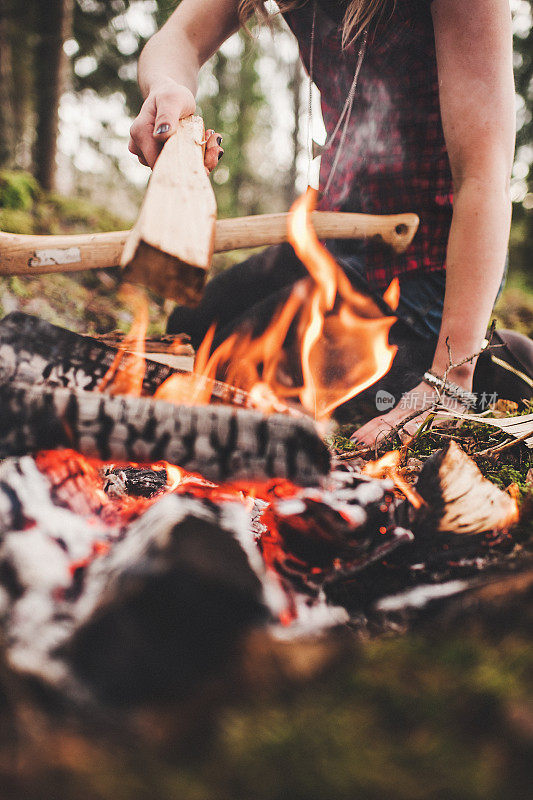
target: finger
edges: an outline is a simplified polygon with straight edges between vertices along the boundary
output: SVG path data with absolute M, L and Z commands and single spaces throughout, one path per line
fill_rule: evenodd
M 217 165 L 224 152 L 221 146 L 222 144 L 222 136 L 212 131 L 206 131 L 206 147 L 204 155 L 204 163 L 206 168 L 210 173 Z
M 151 98 L 147 98 L 142 107 L 138 116 L 134 121 L 130 129 L 130 136 L 134 146 L 142 155 L 146 164 L 152 168 L 161 149 L 162 145 L 153 139 L 153 122 L 155 111 L 155 105 Z
M 156 103 L 155 116 L 152 135 L 161 145 L 177 130 L 177 126 L 180 119 L 194 113 L 195 109 L 194 98 L 180 91 L 165 91 L 158 93 L 155 103 Z
M 155 141 L 152 135 L 152 127 L 151 123 L 147 123 L 139 132 L 135 138 L 132 136 L 136 146 L 141 152 L 147 166 L 148 166 L 152 169 L 162 148 L 162 143 Z
M 141 150 L 137 146 L 133 139 L 131 137 L 128 146 L 128 150 L 134 155 L 138 157 L 139 162 L 145 166 L 149 166 L 148 165 Z
M 369 446 L 373 446 L 376 441 L 389 433 L 393 426 L 389 421 L 382 417 L 378 417 L 367 423 L 353 433 L 350 440 Z

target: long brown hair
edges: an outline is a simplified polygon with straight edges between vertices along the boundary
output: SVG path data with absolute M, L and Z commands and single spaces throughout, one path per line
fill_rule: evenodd
M 391 0 L 349 0 L 343 22 L 342 45 L 346 47 L 375 19 L 382 14 L 385 8 Z M 264 4 L 264 0 L 239 0 L 239 14 L 243 23 L 255 13 L 259 20 L 266 21 L 268 17 Z M 303 5 L 308 0 L 276 0 L 281 11 L 289 10 Z

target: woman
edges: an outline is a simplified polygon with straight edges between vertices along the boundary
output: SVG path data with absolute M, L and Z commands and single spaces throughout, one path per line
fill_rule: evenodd
M 509 187 L 514 147 L 514 98 L 511 21 L 508 0 L 311 0 L 279 4 L 298 41 L 303 62 L 321 91 L 324 121 L 333 141 L 323 157 L 321 167 L 322 208 L 377 213 L 418 212 L 422 223 L 409 252 L 396 258 L 374 244 L 344 253 L 332 245 L 353 282 L 382 290 L 394 275 L 400 278 L 401 296 L 396 338 L 402 351 L 382 386 L 399 400 L 402 388 L 408 390 L 393 409 L 374 418 L 355 433 L 358 440 L 369 444 L 431 401 L 447 376 L 446 394 L 455 402 L 469 403 L 475 359 L 464 360 L 479 352 L 504 270 L 511 214 Z M 179 118 L 194 113 L 198 70 L 252 10 L 265 14 L 259 0 L 183 0 L 168 22 L 146 45 L 139 62 L 139 82 L 146 100 L 131 130 L 130 150 L 151 167 L 165 139 L 172 133 Z M 284 247 L 248 261 L 211 282 L 198 312 L 177 311 L 174 324 L 199 336 L 216 314 L 224 316 L 222 327 L 233 324 L 249 308 L 302 276 L 302 268 Z M 212 134 L 206 152 L 206 167 L 213 168 L 219 156 L 220 141 Z M 346 105 L 345 123 L 337 124 Z

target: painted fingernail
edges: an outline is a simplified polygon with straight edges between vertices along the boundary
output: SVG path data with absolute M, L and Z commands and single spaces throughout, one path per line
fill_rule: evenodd
M 218 160 L 219 162 L 222 156 L 223 156 L 224 152 L 225 151 L 221 150 L 218 155 Z
M 219 146 L 222 144 L 223 138 L 223 137 L 219 135 L 216 140 Z
M 159 126 L 156 131 L 156 135 L 164 134 L 170 130 L 170 125 L 166 123 L 160 125 Z

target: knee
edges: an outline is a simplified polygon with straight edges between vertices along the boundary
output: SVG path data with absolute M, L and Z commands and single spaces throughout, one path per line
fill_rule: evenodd
M 197 314 L 195 309 L 183 306 L 177 306 L 170 314 L 167 324 L 167 333 L 172 334 L 186 334 L 190 337 L 192 346 L 197 349 L 206 333 L 201 331 Z

